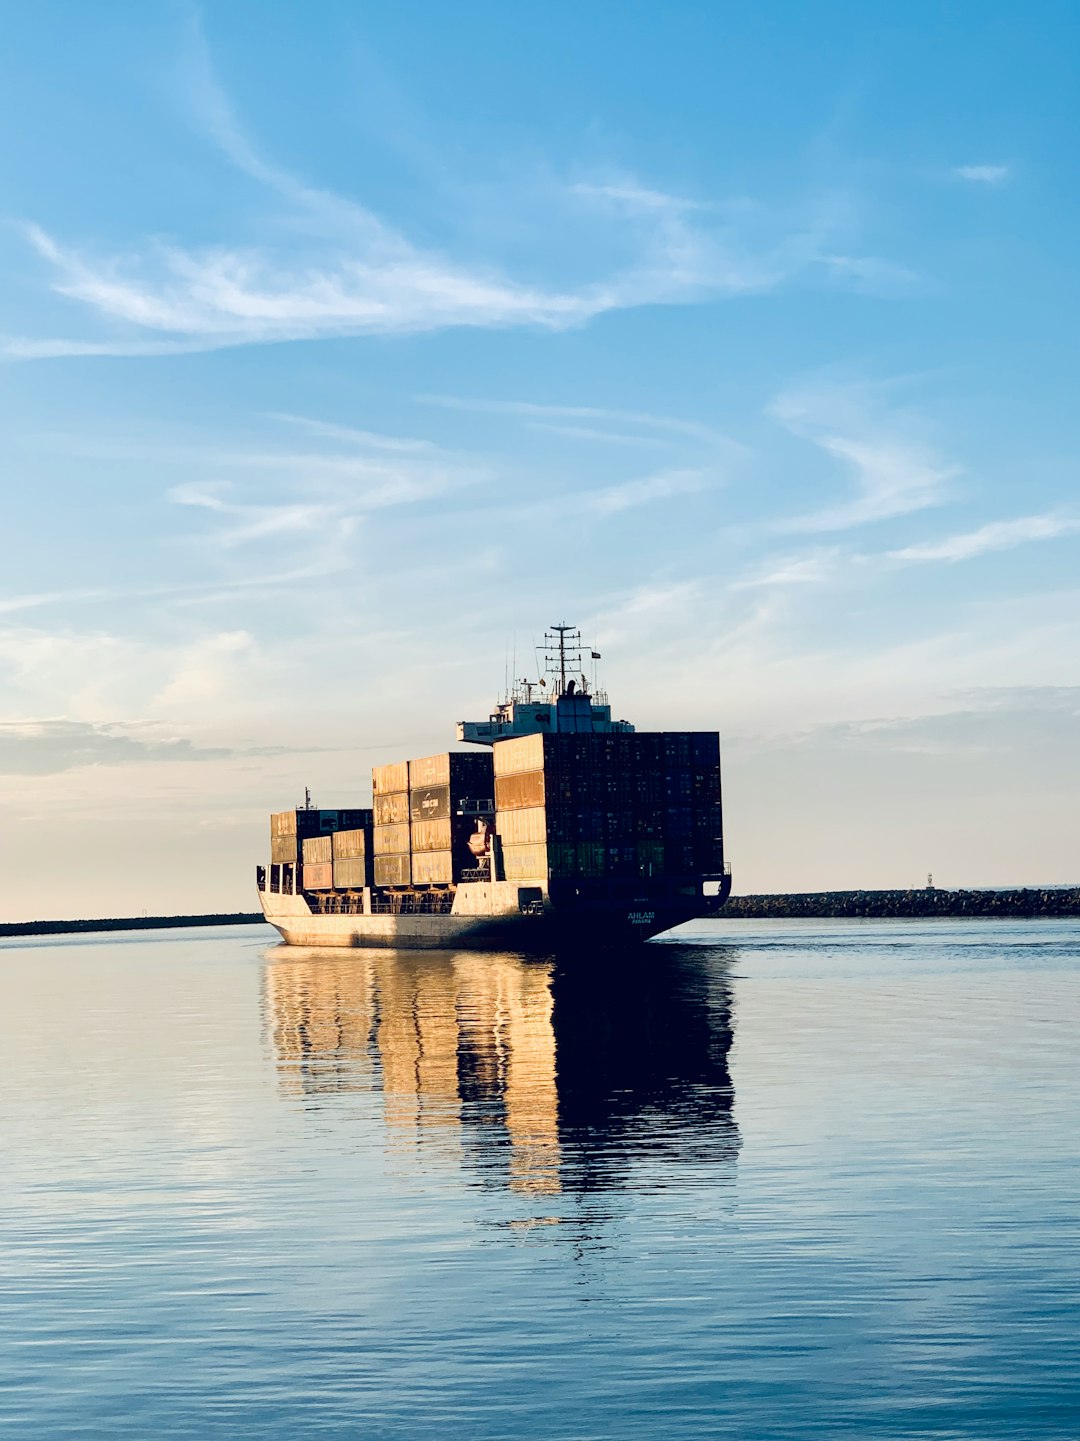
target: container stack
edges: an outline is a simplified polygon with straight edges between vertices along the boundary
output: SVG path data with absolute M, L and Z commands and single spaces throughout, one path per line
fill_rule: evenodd
M 333 890 L 332 841 L 331 833 L 303 838 L 302 845 L 303 871 L 302 869 L 303 885 L 304 890 Z
M 580 878 L 717 875 L 723 868 L 718 737 L 715 733 L 536 734 L 508 739 L 494 745 L 496 820 L 506 879 Z
M 479 865 L 469 846 L 469 838 L 482 820 L 491 829 L 494 820 L 492 755 L 487 752 L 448 752 L 373 769 L 374 818 L 374 884 L 379 887 L 448 886 Z
M 364 809 L 308 809 L 301 808 L 270 815 L 271 846 L 271 864 L 302 866 L 302 881 L 304 889 L 329 890 L 337 884 L 332 875 L 337 834 L 361 836 L 358 854 L 364 856 L 366 851 L 364 838 L 372 826 L 372 811 Z
M 490 752 L 448 752 L 409 761 L 409 814 L 413 885 L 448 885 L 461 879 L 463 872 L 477 868 L 478 861 L 469 848 L 469 837 L 477 830 L 477 821 L 493 822 L 493 764 Z
M 372 768 L 374 818 L 373 837 L 374 862 L 373 869 L 375 885 L 381 887 L 409 886 L 412 881 L 409 823 L 409 768 L 407 760 Z
M 372 884 L 372 872 L 371 825 L 366 827 L 335 831 L 332 837 L 332 853 L 333 885 L 335 890 L 360 890 Z

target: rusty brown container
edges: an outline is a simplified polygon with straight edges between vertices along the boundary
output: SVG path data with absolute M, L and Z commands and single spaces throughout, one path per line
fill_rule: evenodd
M 302 844 L 302 856 L 305 867 L 309 865 L 331 862 L 333 854 L 332 845 L 332 836 L 329 834 L 304 838 Z
M 548 837 L 546 812 L 542 807 L 496 813 L 496 830 L 502 840 L 504 846 L 531 845 L 545 843 Z
M 397 886 L 407 886 L 411 884 L 411 857 L 407 854 L 401 855 L 376 855 L 374 859 L 374 881 L 376 886 L 384 887 Z
M 297 839 L 295 833 L 291 834 L 276 834 L 271 836 L 271 863 L 276 864 L 295 864 L 298 858 Z
M 534 771 L 495 777 L 495 803 L 497 811 L 507 811 L 543 807 L 545 803 L 545 777 L 543 771 Z
M 410 850 L 410 828 L 408 822 L 389 825 L 376 825 L 373 829 L 373 847 L 375 856 L 408 854 Z
M 303 889 L 308 890 L 329 890 L 333 888 L 333 869 L 332 862 L 327 861 L 313 864 L 304 863 L 302 875 Z
M 366 883 L 366 859 L 362 856 L 334 857 L 333 864 L 333 884 L 335 889 L 363 889 Z
M 406 823 L 409 819 L 409 796 L 407 792 L 393 792 L 385 794 L 376 794 L 374 798 L 374 823 L 379 826 Z
M 352 858 L 364 858 L 367 849 L 365 829 L 352 829 L 335 832 L 332 837 L 332 854 L 334 860 Z
M 413 853 L 412 862 L 412 884 L 417 885 L 449 885 L 453 879 L 453 858 L 450 850 Z
M 271 837 L 295 836 L 297 832 L 296 817 L 296 810 L 291 810 L 279 813 L 271 813 L 270 818 Z
M 409 762 L 403 761 L 372 768 L 373 792 L 375 796 L 399 792 L 407 792 L 409 788 Z

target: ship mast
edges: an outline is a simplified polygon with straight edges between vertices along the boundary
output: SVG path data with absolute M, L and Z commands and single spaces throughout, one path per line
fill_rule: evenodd
M 566 695 L 568 683 L 567 674 L 569 666 L 584 677 L 582 669 L 582 656 L 583 652 L 580 628 L 564 623 L 551 625 L 549 632 L 545 633 L 542 651 L 546 673 L 552 676 L 558 675 L 558 689 L 555 697 Z

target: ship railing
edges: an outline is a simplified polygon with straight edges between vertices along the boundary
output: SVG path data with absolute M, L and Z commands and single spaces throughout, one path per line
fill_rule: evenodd
M 350 893 L 323 893 L 315 897 L 315 910 L 317 914 L 337 914 L 360 915 L 364 914 L 364 899 L 362 894 Z
M 450 914 L 453 903 L 453 891 L 398 892 L 390 891 L 372 896 L 371 907 L 371 914 L 412 915 L 410 914 Z

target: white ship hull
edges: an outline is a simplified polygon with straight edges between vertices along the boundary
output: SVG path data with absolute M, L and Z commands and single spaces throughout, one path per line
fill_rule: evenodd
M 516 881 L 459 885 L 449 913 L 370 913 L 370 891 L 365 897 L 365 913 L 321 914 L 312 910 L 304 894 L 258 892 L 265 917 L 289 945 L 344 948 L 447 949 L 489 947 L 522 951 L 546 950 L 557 944 L 623 945 L 646 940 L 688 920 L 711 913 L 717 903 L 703 898 L 627 897 L 582 910 L 555 908 L 548 897 L 522 911 Z

